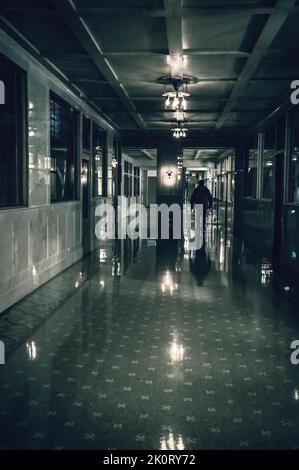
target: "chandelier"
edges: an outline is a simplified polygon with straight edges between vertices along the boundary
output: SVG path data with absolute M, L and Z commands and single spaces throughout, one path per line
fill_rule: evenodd
M 186 97 L 190 96 L 190 94 L 186 92 L 182 91 L 170 91 L 169 92 L 165 92 L 162 96 L 166 98 L 165 103 L 166 107 L 173 106 L 171 107 L 175 110 L 185 110 L 186 108 Z
M 174 139 L 175 138 L 184 138 L 186 137 L 186 133 L 188 129 L 184 127 L 184 123 L 180 121 L 181 122 L 177 122 L 175 126 L 172 129 Z
M 193 78 L 188 77 L 184 78 L 162 77 L 164 84 L 164 92 L 161 96 L 165 98 L 165 107 L 171 107 L 174 114 L 174 118 L 175 122 L 171 130 L 174 138 L 185 138 L 186 136 L 187 129 L 184 125 L 184 112 L 186 109 L 186 100 L 190 95 L 187 89 L 187 83 L 193 83 Z
M 165 98 L 165 103 L 166 107 L 172 107 L 174 111 L 184 111 L 186 108 L 186 98 L 190 96 L 190 93 L 188 93 L 187 88 L 187 84 L 177 80 L 178 81 L 173 81 L 172 84 L 173 89 L 169 91 L 165 90 L 162 96 Z

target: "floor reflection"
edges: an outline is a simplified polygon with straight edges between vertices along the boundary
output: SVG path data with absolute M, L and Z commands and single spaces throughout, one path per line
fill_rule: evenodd
M 183 437 L 180 435 L 176 436 L 171 432 L 169 432 L 169 434 L 165 436 L 162 436 L 160 443 L 160 450 L 184 450 L 185 446 L 183 441 Z
M 209 273 L 211 269 L 211 261 L 205 245 L 200 249 L 190 253 L 189 263 L 190 267 L 190 270 L 197 280 L 197 285 L 199 286 L 203 285 L 204 280 Z
M 174 240 L 118 240 L 91 254 L 6 312 L 0 319 L 0 336 L 10 352 L 6 365 L 0 367 L 0 449 L 153 449 L 172 450 L 195 449 L 298 448 L 295 430 L 299 425 L 298 371 L 290 362 L 290 342 L 296 338 L 299 328 L 297 311 L 278 294 L 274 298 L 271 283 L 271 266 L 265 261 L 258 263 L 218 220 L 211 218 L 207 225 L 206 245 L 199 250 L 190 252 L 186 243 Z

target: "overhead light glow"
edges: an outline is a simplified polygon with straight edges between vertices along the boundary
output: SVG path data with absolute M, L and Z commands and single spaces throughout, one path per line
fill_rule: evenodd
M 187 128 L 182 127 L 182 123 L 180 122 L 178 122 L 176 126 L 177 127 L 172 128 L 173 136 L 173 137 L 178 139 L 181 138 L 185 138 L 186 136 Z

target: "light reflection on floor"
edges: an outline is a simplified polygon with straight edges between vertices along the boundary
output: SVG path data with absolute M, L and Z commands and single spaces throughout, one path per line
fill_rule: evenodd
M 113 247 L 102 248 L 65 272 L 21 302 L 0 318 L 0 335 L 9 346 L 10 355 L 7 364 L 0 369 L 0 448 L 66 449 L 75 448 L 98 449 L 152 449 L 295 448 L 299 446 L 296 430 L 299 424 L 298 406 L 299 372 L 289 361 L 291 340 L 299 338 L 298 321 L 292 309 L 279 294 L 274 293 L 271 284 L 271 266 L 264 261 L 258 269 L 248 258 L 243 245 L 234 240 L 220 227 L 208 225 L 206 246 L 192 254 L 175 241 L 145 242 L 138 248 L 138 242 L 120 241 Z

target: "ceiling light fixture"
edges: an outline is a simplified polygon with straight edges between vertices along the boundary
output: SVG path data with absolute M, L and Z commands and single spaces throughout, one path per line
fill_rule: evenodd
M 165 98 L 165 103 L 166 107 L 172 106 L 172 107 L 176 112 L 177 110 L 181 111 L 185 110 L 187 105 L 186 98 L 190 96 L 190 92 L 189 94 L 187 90 L 187 86 L 186 82 L 185 85 L 182 81 L 176 80 L 172 82 L 173 90 L 167 91 L 166 88 L 162 96 Z
M 173 136 L 175 138 L 184 138 L 186 137 L 186 133 L 188 130 L 187 128 L 183 127 L 183 125 L 184 123 L 180 121 L 176 123 L 175 127 L 172 128 Z
M 186 101 L 186 97 L 190 96 L 190 94 L 186 92 L 180 91 L 177 92 L 173 91 L 168 91 L 162 94 L 162 96 L 166 98 L 165 103 L 166 107 L 173 106 L 171 107 L 175 110 L 185 110 L 186 108 L 187 103 Z

